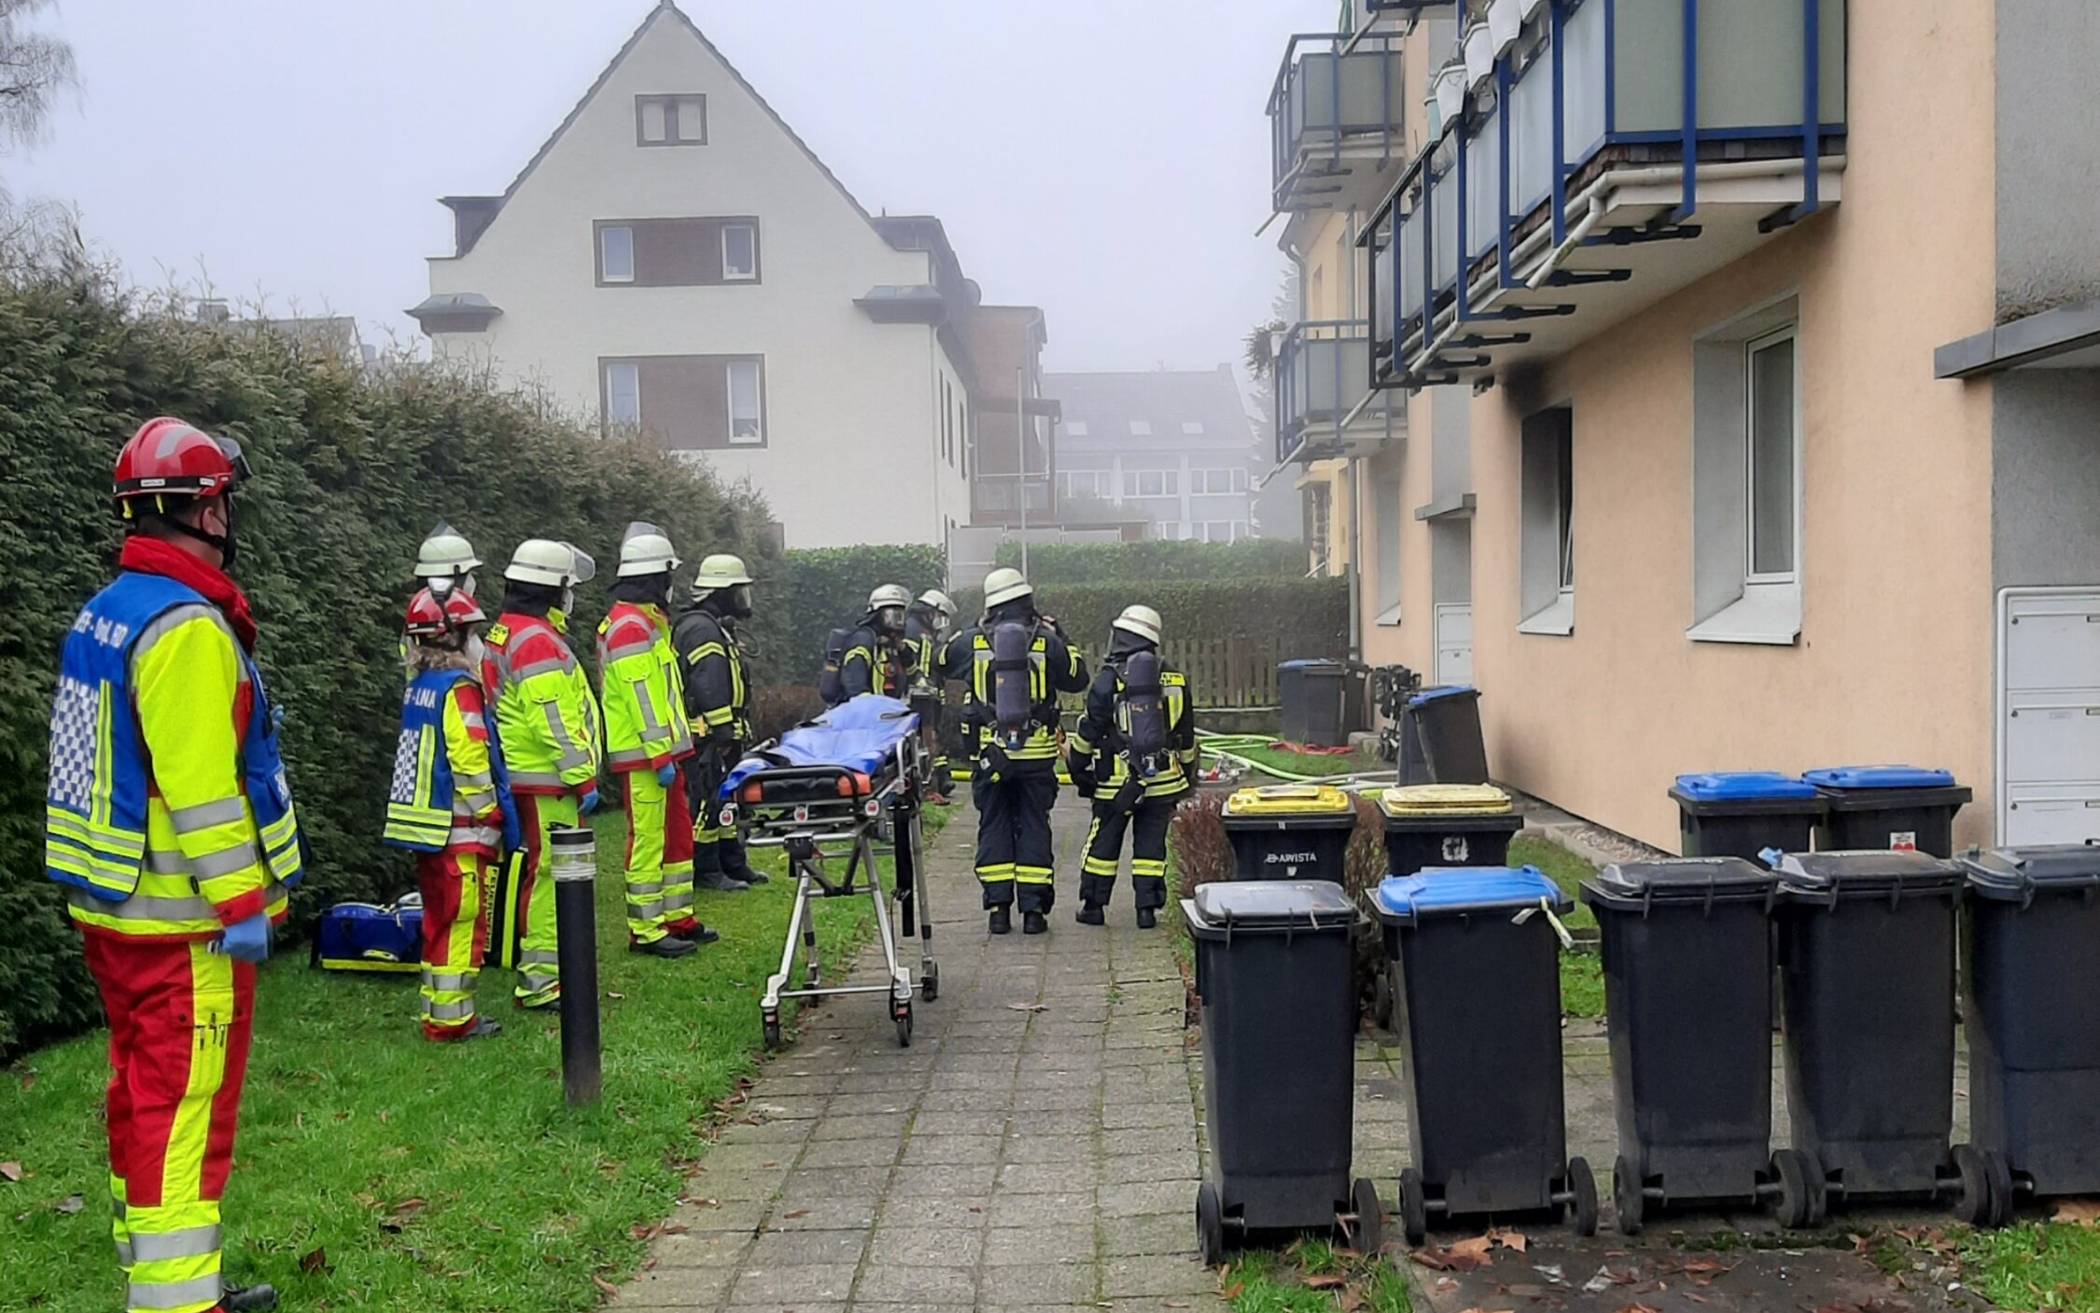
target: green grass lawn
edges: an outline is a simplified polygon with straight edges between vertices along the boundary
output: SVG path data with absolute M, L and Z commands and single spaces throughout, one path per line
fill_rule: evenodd
M 1986 1296 L 1994 1307 L 2018 1310 L 2062 1310 L 2066 1313 L 2100 1313 L 2100 1230 L 2084 1225 L 2035 1222 L 1992 1232 L 1949 1232 L 1958 1239 L 1965 1284 Z
M 772 884 L 742 895 L 700 894 L 698 913 L 724 937 L 686 961 L 666 962 L 627 953 L 622 908 L 623 822 L 616 816 L 598 822 L 598 913 L 605 1095 L 597 1107 L 573 1112 L 563 1105 L 556 1016 L 509 1007 L 510 972 L 484 972 L 477 1001 L 507 1027 L 500 1037 L 449 1048 L 420 1038 L 415 978 L 309 971 L 304 944 L 283 944 L 261 977 L 256 1035 L 227 1210 L 227 1277 L 237 1284 L 270 1281 L 294 1310 L 545 1310 L 594 1308 L 604 1297 L 598 1284 L 632 1274 L 646 1246 L 636 1235 L 671 1213 L 716 1105 L 755 1067 L 762 1037 L 756 996 L 779 958 L 791 889 L 771 855 Z M 0 1074 L 0 1161 L 20 1162 L 24 1179 L 0 1186 L 0 1269 L 9 1308 L 89 1313 L 120 1305 L 122 1288 L 108 1239 L 107 1174 L 99 1104 L 107 1074 L 103 1035 L 97 1032 L 35 1052 Z M 830 961 L 873 927 L 864 897 L 819 906 Z
M 1520 834 L 1510 842 L 1509 864 L 1536 866 L 1574 898 L 1581 882 L 1595 874 L 1595 866 L 1571 850 L 1549 839 Z M 1563 952 L 1560 958 L 1562 1013 L 1575 1018 L 1595 1018 L 1603 1016 L 1605 1007 L 1601 959 L 1593 952 Z M 1593 929 L 1596 924 L 1592 911 L 1578 900 L 1574 908 L 1561 918 L 1571 930 Z
M 1389 1260 L 1377 1256 L 1366 1258 L 1339 1251 L 1324 1242 L 1304 1240 L 1279 1253 L 1255 1252 L 1236 1258 L 1223 1275 L 1220 1288 L 1236 1313 L 1331 1313 L 1338 1308 L 1358 1309 L 1368 1313 L 1408 1313 L 1411 1307 L 1406 1278 Z
M 1258 768 L 1271 767 L 1288 775 L 1321 777 L 1347 774 L 1376 768 L 1376 763 L 1363 755 L 1306 753 L 1279 746 L 1248 746 L 1230 748 L 1232 754 L 1246 759 Z

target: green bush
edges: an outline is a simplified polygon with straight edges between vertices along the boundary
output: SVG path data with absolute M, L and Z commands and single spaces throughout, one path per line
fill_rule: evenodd
M 1308 568 L 1306 549 L 1300 541 L 1247 539 L 1232 543 L 1153 540 L 1130 543 L 1070 543 L 1031 545 L 1028 554 L 1028 576 L 1037 584 L 1141 580 L 1152 581 L 1305 576 Z M 998 564 L 1019 567 L 1021 555 L 1019 543 L 1007 540 L 998 548 Z
M 402 674 L 395 652 L 416 544 L 441 517 L 467 532 L 489 564 L 481 572 L 484 599 L 500 600 L 502 563 L 519 539 L 540 535 L 571 539 L 598 557 L 602 579 L 581 594 L 571 636 L 587 660 L 622 529 L 631 518 L 657 521 L 689 560 L 709 550 L 741 550 L 764 577 L 779 577 L 779 561 L 764 544 L 765 506 L 654 450 L 599 441 L 531 397 L 501 393 L 484 378 L 401 360 L 364 370 L 302 351 L 291 339 L 205 327 L 140 307 L 92 271 L 67 270 L 0 286 L 0 553 L 7 562 L 0 593 L 9 622 L 0 641 L 0 680 L 9 691 L 0 731 L 0 1055 L 95 1023 L 99 1010 L 57 887 L 42 877 L 42 811 L 48 716 L 61 637 L 82 603 L 109 577 L 121 535 L 108 503 L 111 464 L 120 445 L 144 418 L 164 412 L 240 436 L 258 473 L 241 504 L 238 578 L 253 598 L 263 628 L 259 659 L 273 695 L 286 706 L 286 757 L 313 860 L 293 910 L 302 927 L 319 907 L 342 898 L 391 897 L 412 880 L 405 854 L 380 846 L 379 832 L 398 721 Z M 760 617 L 755 642 L 779 643 L 781 617 Z
M 928 545 L 876 546 L 788 551 L 778 574 L 764 575 L 756 596 L 760 620 L 775 623 L 774 641 L 753 644 L 754 682 L 814 684 L 821 670 L 825 642 L 831 629 L 855 625 L 866 613 L 868 596 L 875 587 L 891 583 L 903 584 L 914 595 L 945 584 L 945 557 L 941 547 Z
M 1347 653 L 1348 581 L 1340 578 L 1301 579 L 1263 578 L 1038 584 L 1038 607 L 1057 618 L 1068 636 L 1093 656 L 1104 650 L 1113 620 L 1126 606 L 1140 602 L 1161 611 L 1167 644 L 1232 638 L 1281 639 L 1284 658 L 1334 658 Z M 963 617 L 974 617 L 982 611 L 982 590 L 971 589 L 955 594 Z

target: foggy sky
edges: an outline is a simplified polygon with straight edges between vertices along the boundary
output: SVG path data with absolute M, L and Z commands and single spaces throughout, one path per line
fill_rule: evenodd
M 1274 234 L 1253 235 L 1269 214 L 1266 95 L 1290 33 L 1331 27 L 1338 0 L 683 0 L 682 7 L 871 211 L 938 214 L 987 300 L 1044 305 L 1051 337 L 1045 363 L 1054 370 L 1204 368 L 1238 360 L 1244 330 L 1266 317 L 1283 269 Z M 202 280 L 236 301 L 266 295 L 272 313 L 354 313 L 370 339 L 415 332 L 403 311 L 427 294 L 424 257 L 449 250 L 450 218 L 435 196 L 501 192 L 648 12 L 653 0 L 62 0 L 51 25 L 74 43 L 82 89 L 61 103 L 46 143 L 0 160 L 13 194 L 77 202 L 86 232 L 143 284 Z

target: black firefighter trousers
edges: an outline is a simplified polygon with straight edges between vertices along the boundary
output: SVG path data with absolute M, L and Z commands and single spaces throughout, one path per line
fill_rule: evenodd
M 979 774 L 973 781 L 973 802 L 979 814 L 976 871 L 983 887 L 985 909 L 1011 908 L 1017 900 L 1021 913 L 1049 913 L 1054 903 L 1054 861 L 1051 816 L 1058 792 L 1055 760 L 1009 762 L 994 780 Z

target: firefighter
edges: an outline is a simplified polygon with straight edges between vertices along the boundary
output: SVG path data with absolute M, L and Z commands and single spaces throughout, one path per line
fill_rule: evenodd
M 870 692 L 902 700 L 908 695 L 913 665 L 913 651 L 906 643 L 907 615 L 912 599 L 908 591 L 900 585 L 889 584 L 876 587 L 869 596 L 868 610 L 859 627 L 849 637 L 840 670 L 841 692 L 846 700 Z
M 168 417 L 145 423 L 119 453 L 113 493 L 126 530 L 117 577 L 86 604 L 66 636 L 51 723 L 45 873 L 63 886 L 110 1024 L 111 1077 L 105 1115 L 117 1260 L 129 1279 L 128 1309 L 176 1313 L 273 1308 L 276 1294 L 267 1285 L 240 1290 L 223 1285 L 220 1224 L 251 1040 L 256 974 L 302 872 L 301 838 L 278 744 L 280 709 L 268 699 L 253 654 L 259 634 L 247 597 L 228 574 L 236 559 L 235 492 L 250 472 L 237 443 Z
M 624 534 L 613 594 L 614 604 L 598 630 L 600 693 L 605 720 L 607 764 L 624 780 L 629 831 L 625 880 L 630 951 L 668 959 L 684 957 L 719 937 L 694 918 L 694 831 L 682 772 L 695 749 L 683 706 L 682 678 L 670 642 L 669 608 L 673 572 L 680 563 L 667 537 L 653 525 L 635 521 Z
M 1089 688 L 1084 713 L 1070 747 L 1068 769 L 1080 795 L 1091 799 L 1093 817 L 1083 860 L 1078 923 L 1100 927 L 1117 878 L 1126 829 L 1131 835 L 1132 879 L 1138 927 L 1151 930 L 1166 899 L 1165 877 L 1168 829 L 1179 800 L 1190 790 L 1198 756 L 1187 677 L 1160 660 L 1161 618 L 1150 606 L 1127 606 L 1112 625 L 1110 651 Z
M 493 701 L 521 829 L 521 846 L 505 866 L 492 904 L 490 938 L 502 962 L 519 972 L 513 1000 L 526 1009 L 550 1008 L 559 1002 L 560 987 L 555 899 L 547 863 L 552 830 L 576 826 L 597 809 L 600 756 L 599 710 L 587 677 L 565 638 L 575 585 L 593 579 L 596 565 L 588 555 L 566 542 L 531 538 L 518 546 L 507 569 L 503 612 L 486 635 L 482 677 L 485 692 Z
M 704 560 L 693 584 L 693 604 L 679 615 L 673 634 L 673 647 L 682 666 L 684 709 L 697 746 L 688 782 L 695 823 L 695 883 L 699 888 L 732 891 L 768 881 L 751 867 L 736 831 L 720 825 L 717 792 L 751 740 L 750 695 L 745 657 L 737 635 L 737 623 L 752 616 L 751 578 L 740 556 L 715 553 Z
M 905 642 L 911 656 L 912 675 L 909 701 L 921 718 L 922 736 L 932 768 L 931 801 L 944 807 L 949 804 L 954 788 L 952 765 L 945 751 L 941 723 L 945 696 L 941 668 L 941 650 L 951 635 L 958 608 L 942 590 L 930 589 L 920 595 L 906 615 Z
M 488 619 L 468 588 L 452 586 L 440 598 L 428 587 L 418 593 L 407 610 L 404 628 L 416 674 L 405 695 L 383 840 L 416 853 L 417 880 L 422 899 L 421 1020 L 426 1039 L 444 1042 L 490 1037 L 500 1033 L 501 1023 L 477 1017 L 473 993 L 487 945 L 486 905 L 494 865 L 519 843 L 518 823 L 498 738 L 489 722 L 478 676 L 482 644 L 476 629 Z
M 1043 934 L 1054 902 L 1054 856 L 1050 814 L 1056 800 L 1059 747 L 1058 695 L 1088 688 L 1086 667 L 1053 620 L 1036 612 L 1033 589 L 1017 569 L 992 570 L 984 584 L 986 611 L 979 625 L 958 634 L 947 646 L 942 675 L 967 685 L 966 722 L 976 759 L 972 780 L 973 801 L 980 814 L 976 868 L 992 935 L 1010 934 L 1012 906 L 1019 901 L 1025 934 Z

